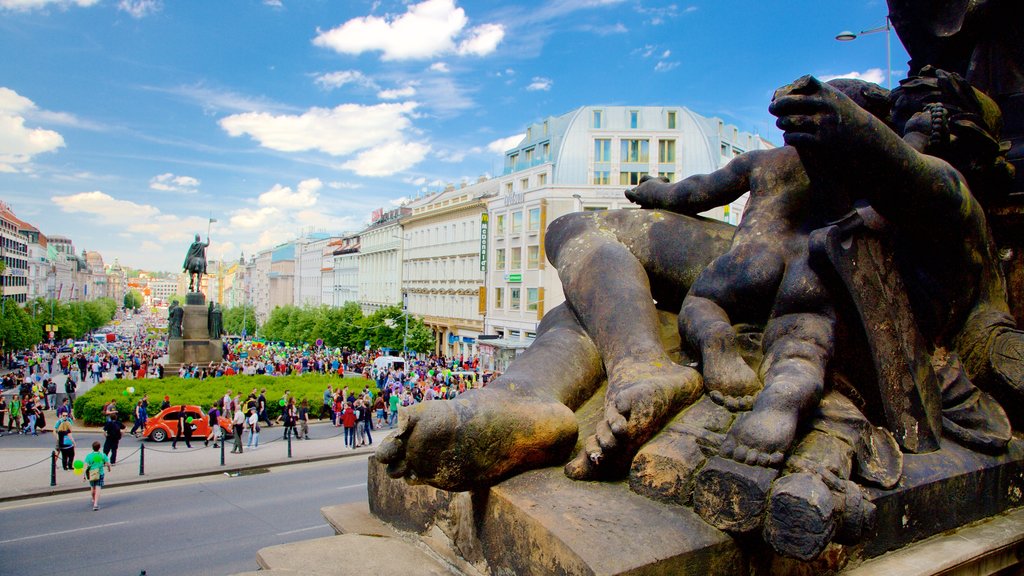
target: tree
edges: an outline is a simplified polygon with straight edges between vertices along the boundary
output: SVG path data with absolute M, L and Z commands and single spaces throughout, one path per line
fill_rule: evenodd
M 143 295 L 138 291 L 133 289 L 124 296 L 123 304 L 125 309 L 131 309 L 136 310 L 141 308 L 144 303 Z
M 33 322 L 29 314 L 20 306 L 13 302 L 7 302 L 0 313 L 0 350 L 11 351 L 28 348 L 42 341 L 42 332 L 38 325 Z

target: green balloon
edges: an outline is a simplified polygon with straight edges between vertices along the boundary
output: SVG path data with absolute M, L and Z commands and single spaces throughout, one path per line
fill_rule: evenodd
M 75 460 L 73 463 L 73 468 L 78 469 L 82 469 L 84 466 L 84 462 L 80 460 Z
M 193 421 L 193 417 L 189 417 L 186 419 L 186 423 L 191 424 Z
M 285 406 L 286 404 L 286 400 L 283 398 L 279 400 L 279 405 L 281 406 Z
M 128 391 L 127 390 L 123 390 L 122 393 L 122 395 L 126 396 L 128 395 Z

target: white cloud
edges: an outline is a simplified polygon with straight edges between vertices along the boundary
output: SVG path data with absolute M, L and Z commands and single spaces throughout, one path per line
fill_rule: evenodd
M 417 92 L 415 87 L 411 85 L 408 85 L 404 87 L 395 89 L 383 90 L 378 93 L 378 98 L 385 100 L 392 100 L 413 97 Z
M 516 147 L 522 140 L 526 133 L 516 135 L 493 141 L 486 146 L 489 151 L 503 155 L 507 151 Z
M 437 154 L 438 159 L 443 162 L 450 163 L 458 163 L 463 161 L 470 150 L 461 149 L 459 150 L 452 150 L 442 151 Z
M 344 104 L 332 109 L 313 108 L 300 115 L 274 115 L 269 113 L 253 112 L 228 116 L 220 121 L 221 126 L 230 136 L 248 135 L 265 147 L 284 152 L 293 152 L 317 150 L 336 156 L 344 155 L 401 139 L 403 131 L 411 126 L 410 116 L 417 106 L 415 102 L 406 102 L 364 106 L 356 104 Z
M 878 84 L 883 84 L 885 80 L 885 72 L 879 68 L 872 68 L 863 72 L 853 71 L 844 74 L 830 75 L 824 75 L 819 78 L 824 82 L 840 78 L 857 79 Z
M 102 223 L 127 225 L 147 221 L 160 215 L 160 210 L 153 206 L 124 200 L 119 200 L 101 191 L 92 191 L 63 196 L 54 196 L 51 200 L 63 211 L 69 213 L 83 213 L 98 218 Z
M 275 8 L 284 8 L 282 0 L 263 0 L 263 4 L 270 7 Z
M 553 81 L 550 79 L 542 77 L 533 77 L 531 83 L 525 88 L 529 91 L 549 91 L 553 85 Z
M 314 178 L 301 181 L 294 192 L 290 187 L 277 184 L 272 188 L 259 196 L 257 201 L 260 206 L 280 209 L 309 208 L 317 204 L 319 192 L 323 185 L 319 179 Z
M 345 70 L 332 72 L 320 75 L 316 77 L 315 82 L 323 88 L 329 90 L 339 88 L 350 83 L 370 87 L 375 87 L 374 82 L 359 71 L 353 70 Z
M 0 87 L 0 172 L 19 172 L 30 171 L 29 163 L 35 155 L 54 151 L 65 146 L 63 137 L 57 132 L 41 128 L 25 127 L 25 119 L 23 115 L 31 112 L 37 108 L 32 101 L 7 88 Z
M 229 218 L 229 225 L 231 229 L 241 231 L 262 229 L 266 227 L 271 223 L 280 219 L 280 209 L 269 207 L 256 209 L 244 208 L 234 211 Z
M 484 56 L 496 50 L 498 45 L 504 37 L 504 27 L 496 24 L 485 24 L 468 31 L 469 38 L 460 42 L 457 52 L 460 55 Z
M 429 70 L 442 73 L 447 73 L 450 71 L 448 65 L 444 62 L 434 62 L 429 68 Z
M 426 177 L 408 177 L 401 180 L 405 183 L 418 187 L 424 185 L 427 181 Z
M 456 41 L 468 23 L 464 10 L 455 6 L 454 0 L 427 0 L 409 6 L 402 15 L 368 16 L 351 19 L 340 26 L 326 31 L 319 31 L 313 41 L 314 45 L 331 49 L 340 53 L 357 55 L 369 51 L 380 51 L 383 60 L 408 60 L 432 58 L 443 54 L 486 55 L 494 50 L 504 35 L 503 27 L 496 24 L 484 24 L 468 31 L 456 48 Z
M 193 177 L 187 176 L 180 176 L 169 173 L 164 173 L 152 178 L 150 182 L 150 188 L 154 190 L 184 194 L 194 194 L 198 192 L 199 180 Z
M 658 62 L 655 66 L 654 70 L 657 72 L 666 72 L 671 70 L 679 66 L 679 62 L 669 61 L 663 61 Z
M 404 196 L 402 197 L 396 198 L 389 201 L 390 205 L 393 206 L 398 207 L 402 206 L 406 204 L 410 201 L 409 197 Z
M 332 189 L 339 190 L 343 190 L 358 189 L 363 188 L 363 184 L 359 183 L 349 182 L 333 181 L 327 183 L 327 186 Z
M 127 13 L 134 18 L 139 19 L 157 12 L 163 8 L 161 0 L 119 0 L 118 9 Z
M 413 142 L 392 141 L 361 152 L 356 158 L 344 163 L 342 167 L 353 171 L 362 176 L 386 176 L 400 172 L 409 168 L 422 161 L 431 148 L 427 145 Z
M 100 0 L 0 0 L 0 8 L 18 11 L 26 11 L 43 8 L 53 5 L 60 8 L 65 9 L 70 6 L 89 7 L 97 4 Z
M 666 59 L 670 57 L 671 56 L 671 52 L 670 50 L 666 50 L 662 53 L 661 58 L 662 59 Z

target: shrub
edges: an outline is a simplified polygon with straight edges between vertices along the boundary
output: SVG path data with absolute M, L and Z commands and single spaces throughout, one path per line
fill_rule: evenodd
M 260 390 L 266 388 L 269 418 L 275 419 L 281 414 L 281 407 L 278 402 L 286 389 L 299 402 L 304 399 L 308 401 L 312 414 L 317 414 L 322 403 L 323 392 L 329 384 L 336 389 L 339 385 L 354 393 L 358 393 L 368 386 L 375 394 L 379 393 L 375 381 L 359 377 L 339 378 L 333 375 L 306 374 L 295 376 L 227 376 L 202 380 L 173 377 L 160 379 L 124 380 L 108 380 L 97 385 L 76 399 L 74 405 L 74 413 L 87 424 L 103 424 L 102 406 L 111 399 L 115 400 L 119 414 L 124 419 L 131 419 L 136 402 L 145 394 L 149 394 L 149 414 L 156 414 L 165 395 L 169 397 L 172 404 L 194 404 L 206 409 L 222 397 L 227 389 L 240 394 L 243 403 L 252 389 Z M 127 392 L 129 387 L 134 387 L 134 395 Z

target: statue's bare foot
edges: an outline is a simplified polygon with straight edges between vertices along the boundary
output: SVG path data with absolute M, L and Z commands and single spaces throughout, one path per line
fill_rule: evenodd
M 639 448 L 657 432 L 669 418 L 696 399 L 702 390 L 702 379 L 695 370 L 665 360 L 621 366 L 610 375 L 604 418 L 598 422 L 596 433 L 586 439 L 582 450 L 565 468 L 566 475 L 575 479 L 592 479 L 617 477 L 625 474 Z
M 377 458 L 387 465 L 387 473 L 394 478 L 404 478 L 413 483 L 425 483 L 448 491 L 463 491 L 493 484 L 518 472 L 563 462 L 569 455 L 576 442 L 578 430 L 574 414 L 569 408 L 553 400 L 546 400 L 489 387 L 467 392 L 452 400 L 428 401 L 399 410 L 399 429 L 377 449 Z
M 761 383 L 756 374 L 737 352 L 716 357 L 706 357 L 703 364 L 704 383 L 710 398 L 718 404 L 732 411 L 750 410 L 761 387 Z
M 719 454 L 735 461 L 755 466 L 778 468 L 782 463 L 786 452 L 791 446 L 794 440 L 799 416 L 794 411 L 769 407 L 763 407 L 741 414 L 731 428 L 720 446 Z

